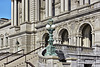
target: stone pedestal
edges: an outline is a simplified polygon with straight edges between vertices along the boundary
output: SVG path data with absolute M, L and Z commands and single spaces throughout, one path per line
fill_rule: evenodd
M 58 59 L 58 57 L 56 56 L 47 56 L 47 63 L 46 67 L 58 67 L 57 63 L 59 62 Z
M 98 56 L 99 54 L 100 56 L 100 45 L 96 45 L 92 46 L 94 49 L 94 54 Z
M 76 60 L 78 59 L 74 58 L 66 58 L 68 64 L 69 63 L 70 63 L 70 67 L 77 67 L 77 61 Z
M 25 32 L 26 31 L 31 32 L 31 23 L 27 22 L 25 22 L 21 24 L 20 27 L 20 32 Z
M 39 63 L 38 67 L 63 67 L 62 63 L 59 61 L 57 56 L 39 56 Z

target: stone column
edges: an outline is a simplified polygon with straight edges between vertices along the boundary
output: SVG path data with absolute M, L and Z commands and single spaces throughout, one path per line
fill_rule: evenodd
M 49 0 L 49 16 L 52 17 L 52 0 Z
M 18 15 L 17 17 L 18 12 L 17 7 L 18 9 L 17 0 L 14 0 L 14 26 L 17 26 L 18 21 L 17 23 Z
M 46 6 L 45 5 L 46 10 L 45 8 L 46 14 L 46 19 L 49 15 L 49 0 L 46 0 L 45 2 Z
M 96 45 L 95 44 L 95 36 L 94 32 L 90 33 L 92 34 L 92 46 Z
M 36 15 L 36 21 L 39 21 L 39 0 L 36 0 L 36 11 L 35 9 L 36 13 L 35 11 Z
M 80 44 L 79 40 L 80 41 L 79 39 L 79 35 L 77 35 L 77 46 L 81 46 L 78 44 Z
M 21 6 L 19 0 L 18 2 L 18 9 L 17 7 L 18 13 L 18 21 L 17 19 L 18 23 L 18 27 L 19 26 L 21 22 L 20 21 L 21 17 L 20 19 L 20 8 Z
M 80 0 L 80 6 L 84 5 L 83 4 L 83 0 Z
M 0 37 L 0 47 L 1 49 L 2 47 L 2 43 L 1 42 L 2 42 Z
M 88 5 L 89 4 L 89 0 L 85 0 L 85 5 Z
M 70 35 L 68 36 L 69 40 L 69 44 L 67 45 L 72 45 L 71 42 L 71 36 Z
M 15 1 L 11 0 L 11 26 L 14 26 L 14 8 L 13 10 L 14 6 L 14 2 Z
M 29 21 L 28 17 L 29 18 L 28 14 L 29 16 L 29 0 L 25 0 L 25 22 L 28 22 Z
M 88 38 L 84 38 L 86 39 L 85 42 L 84 46 L 87 47 L 89 46 Z
M 64 9 L 64 7 L 65 3 L 64 5 L 64 0 L 61 0 L 61 12 L 64 12 L 65 7 Z
M 75 35 L 74 38 L 74 44 L 73 42 L 74 46 L 77 46 L 77 42 L 76 39 L 77 39 Z
M 82 46 L 82 37 L 79 38 L 80 42 L 80 46 Z
M 61 38 L 54 38 L 54 40 L 53 44 L 61 44 Z
M 25 0 L 22 0 L 22 23 L 26 22 L 25 21 Z
M 69 4 L 68 0 L 65 0 L 65 11 L 68 11 L 69 7 L 68 4 Z

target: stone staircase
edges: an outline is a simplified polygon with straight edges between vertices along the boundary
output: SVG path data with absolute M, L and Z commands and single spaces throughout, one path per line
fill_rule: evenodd
M 32 66 L 38 67 L 37 64 L 38 66 L 37 62 L 38 64 L 38 51 L 42 50 L 40 49 L 44 47 L 40 47 L 36 49 L 31 51 L 32 52 L 28 52 L 27 54 L 20 55 L 20 56 L 9 61 L 4 63 L 4 66 L 1 67 L 29 67 L 27 66 L 32 67 L 34 67 Z
M 12 60 L 13 59 L 14 59 L 22 55 L 24 51 L 23 49 L 21 50 L 20 50 L 14 53 L 7 53 L 2 55 L 2 57 L 0 54 L 1 59 L 0 57 L 0 67 L 4 67 L 4 63 L 6 63 Z
M 55 45 L 57 52 L 58 52 L 57 57 L 48 57 L 44 56 L 44 55 L 46 51 L 46 49 L 45 48 L 41 50 L 41 48 L 42 48 L 44 47 L 40 47 L 27 53 L 28 54 L 18 54 L 20 55 L 15 54 L 10 56 L 8 54 L 8 57 L 7 57 L 2 60 L 0 60 L 0 67 L 48 67 L 48 62 L 49 64 L 48 60 L 49 62 L 51 58 L 54 62 L 55 66 L 53 67 L 71 67 L 78 62 L 75 61 L 78 59 L 76 55 L 75 57 L 74 54 L 77 54 L 77 56 L 80 52 L 82 56 L 83 53 L 84 56 L 89 54 L 92 55 L 93 51 L 93 49 L 91 48 L 82 47 L 78 47 L 66 45 Z M 77 67 L 76 65 L 75 67 Z

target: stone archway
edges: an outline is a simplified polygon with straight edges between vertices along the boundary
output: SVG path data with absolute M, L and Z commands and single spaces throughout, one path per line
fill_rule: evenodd
M 91 35 L 92 30 L 91 26 L 88 24 L 83 24 L 80 29 L 80 33 L 82 37 L 81 40 L 81 46 L 86 47 L 92 47 L 92 33 Z
M 44 40 L 45 48 L 48 44 L 49 34 L 47 33 L 45 33 L 42 38 L 43 42 Z
M 68 31 L 66 29 L 62 29 L 59 34 L 59 38 L 61 38 L 61 44 L 65 44 L 68 45 L 69 44 Z

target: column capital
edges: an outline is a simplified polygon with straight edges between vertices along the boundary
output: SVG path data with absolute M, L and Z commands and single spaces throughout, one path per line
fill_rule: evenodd
M 82 34 L 77 34 L 76 37 L 82 37 Z

